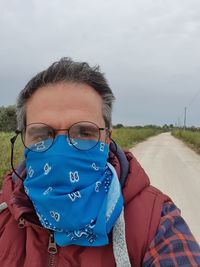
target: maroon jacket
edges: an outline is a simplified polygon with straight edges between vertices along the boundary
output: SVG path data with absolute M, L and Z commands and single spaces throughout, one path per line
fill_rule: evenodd
M 83 267 L 110 267 L 115 266 L 115 260 L 113 254 L 111 232 L 110 237 L 110 244 L 102 247 L 83 247 L 74 245 L 63 247 L 56 247 L 52 239 L 51 232 L 41 226 L 38 220 L 32 205 L 24 191 L 21 179 L 14 183 L 10 172 L 4 177 L 3 187 L 3 191 L 0 195 L 0 203 L 6 202 L 9 207 L 0 213 L 0 267 L 44 267 L 49 266 L 62 267 L 66 266 Z M 131 153 L 127 152 L 126 155 L 130 165 L 130 169 L 123 192 L 125 204 L 125 214 L 126 238 L 130 260 L 132 265 L 136 266 L 141 266 L 144 255 L 154 237 L 160 221 L 162 207 L 164 202 L 170 199 L 149 184 L 149 180 L 144 171 Z M 120 165 L 116 156 L 111 162 L 116 169 L 118 176 L 120 173 Z

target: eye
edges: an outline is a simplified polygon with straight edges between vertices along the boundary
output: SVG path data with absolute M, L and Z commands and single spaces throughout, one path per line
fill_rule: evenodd
M 78 136 L 81 138 L 93 139 L 96 138 L 94 139 L 98 138 L 98 129 L 95 127 L 80 127 Z
M 80 136 L 85 137 L 95 136 L 95 133 L 87 129 L 81 129 L 79 133 Z
M 53 138 L 54 134 L 52 129 L 45 125 L 36 124 L 34 125 L 28 125 L 26 129 L 25 138 L 25 142 L 26 144 L 37 143 L 41 141 L 45 140 L 49 138 Z
M 33 142 L 38 142 L 43 140 L 48 139 L 49 136 L 44 134 L 37 134 L 29 136 L 30 140 Z

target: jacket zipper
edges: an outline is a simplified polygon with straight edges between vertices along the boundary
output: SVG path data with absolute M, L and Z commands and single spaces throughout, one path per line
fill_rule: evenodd
M 25 227 L 25 219 L 22 217 L 20 217 L 18 225 L 18 229 L 19 227 L 20 229 Z
M 53 233 L 51 232 L 49 236 L 49 240 L 48 251 L 50 254 L 49 263 L 49 267 L 53 267 L 54 265 L 55 255 L 57 252 L 57 247 L 55 242 Z
M 25 223 L 27 223 L 27 225 L 31 225 L 38 228 L 44 229 L 44 227 L 38 225 L 30 222 L 26 220 L 22 217 L 19 218 L 18 227 L 20 228 L 24 228 L 25 227 Z M 49 232 L 51 231 L 46 230 Z
M 50 254 L 48 267 L 53 267 L 54 265 L 54 257 L 56 257 L 52 254 Z
M 48 231 L 50 232 L 49 237 L 48 250 L 49 254 L 50 254 L 48 267 L 53 267 L 54 265 L 55 255 L 57 252 L 57 246 L 55 242 L 53 233 L 52 231 Z M 20 217 L 19 221 L 18 226 L 20 229 L 25 227 L 25 222 L 26 222 L 24 218 L 22 217 Z M 29 225 L 32 225 L 43 229 L 45 228 L 38 226 L 40 225 L 31 224 L 33 223 L 28 222 Z
M 51 232 L 49 236 L 49 239 L 48 252 L 53 255 L 57 253 L 57 247 L 55 242 L 53 233 Z

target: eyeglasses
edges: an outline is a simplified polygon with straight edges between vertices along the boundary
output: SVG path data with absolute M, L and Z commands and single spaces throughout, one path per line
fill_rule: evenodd
M 25 147 L 34 152 L 43 152 L 47 150 L 52 146 L 54 142 L 56 137 L 56 132 L 63 131 L 67 132 L 66 140 L 70 145 L 79 150 L 84 150 L 86 151 L 91 149 L 97 145 L 100 140 L 101 136 L 101 131 L 106 130 L 105 137 L 106 138 L 109 128 L 105 127 L 106 128 L 99 128 L 95 123 L 86 121 L 82 121 L 73 124 L 69 128 L 63 129 L 55 129 L 48 125 L 44 123 L 32 123 L 26 126 L 22 131 L 16 129 L 16 135 L 10 139 L 11 143 L 11 166 L 14 173 L 18 177 L 23 181 L 24 180 L 16 171 L 13 163 L 14 161 L 14 149 L 15 143 L 19 134 L 21 134 L 21 139 Z
M 86 121 L 82 121 L 73 124 L 69 128 L 63 129 L 55 129 L 48 125 L 44 123 L 32 123 L 28 125 L 21 131 L 17 131 L 16 134 L 21 134 L 21 138 L 23 143 L 25 147 L 34 152 L 43 152 L 49 149 L 53 144 L 55 140 L 57 132 L 64 131 L 68 133 L 66 138 L 68 143 L 74 147 L 79 150 L 90 150 L 98 144 L 101 135 L 101 131 L 109 129 L 107 128 L 99 128 L 95 123 Z

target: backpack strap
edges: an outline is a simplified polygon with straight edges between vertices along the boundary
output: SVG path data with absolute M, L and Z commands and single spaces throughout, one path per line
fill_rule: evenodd
M 117 267 L 131 267 L 131 265 L 127 247 L 126 237 L 125 230 L 124 209 L 125 208 L 123 208 L 121 213 L 114 226 L 112 231 L 113 251 L 116 264 Z M 122 190 L 124 186 L 129 172 L 129 163 L 127 159 L 125 154 L 118 144 L 117 145 L 113 140 L 110 144 L 110 150 L 117 158 L 119 162 L 120 166 L 120 175 L 119 179 L 121 186 Z
M 110 149 L 112 153 L 114 153 L 118 160 L 120 164 L 120 174 L 119 181 L 120 179 L 121 188 L 123 188 L 125 184 L 127 176 L 128 176 L 129 170 L 129 163 L 124 152 L 120 147 L 118 144 L 116 144 L 112 139 L 112 142 L 110 144 Z
M 116 265 L 118 267 L 131 267 L 130 259 L 129 258 L 126 240 L 125 233 L 125 226 L 124 215 L 124 211 L 122 208 L 122 211 L 113 228 L 113 232 L 112 230 L 113 236 L 113 251 L 115 259 Z

